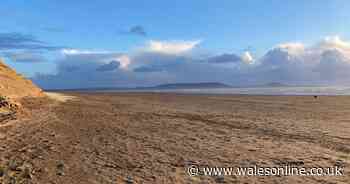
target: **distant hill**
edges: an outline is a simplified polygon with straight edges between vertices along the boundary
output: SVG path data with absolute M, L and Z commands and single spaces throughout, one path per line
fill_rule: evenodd
M 151 88 L 162 89 L 197 89 L 220 88 L 230 88 L 231 86 L 221 83 L 213 82 L 210 82 L 206 83 L 176 83 L 164 84 L 153 87 Z
M 13 70 L 4 64 L 2 60 L 0 58 L 0 96 L 5 97 L 14 98 L 12 99 L 20 98 L 28 96 L 33 97 L 42 96 L 43 94 L 42 90 L 36 86 L 29 80 L 18 74 Z

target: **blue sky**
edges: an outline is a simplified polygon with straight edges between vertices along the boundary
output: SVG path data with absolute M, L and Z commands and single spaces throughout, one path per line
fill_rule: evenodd
M 246 50 L 255 58 L 263 57 L 269 50 L 282 43 L 300 42 L 306 45 L 313 45 L 328 36 L 336 36 L 344 40 L 349 39 L 350 2 L 343 0 L 292 0 L 288 1 L 272 0 L 252 0 L 240 1 L 224 0 L 219 2 L 211 0 L 187 0 L 167 1 L 157 0 L 149 1 L 131 0 L 127 1 L 105 0 L 100 1 L 34 0 L 23 1 L 15 0 L 2 0 L 0 7 L 2 14 L 0 18 L 0 33 L 14 33 L 24 35 L 29 35 L 49 46 L 89 51 L 105 51 L 135 55 L 136 50 L 146 47 L 149 40 L 155 40 L 163 42 L 180 41 L 200 41 L 194 52 L 210 55 L 216 55 L 228 53 L 240 55 Z M 38 72 L 43 73 L 57 73 L 57 66 L 60 59 L 60 49 L 48 51 L 42 48 L 39 54 L 41 59 L 45 58 L 43 62 L 11 62 L 11 58 L 7 59 L 7 63 L 26 75 L 32 77 Z M 24 52 L 34 52 L 31 48 Z M 24 48 L 16 52 L 23 52 Z

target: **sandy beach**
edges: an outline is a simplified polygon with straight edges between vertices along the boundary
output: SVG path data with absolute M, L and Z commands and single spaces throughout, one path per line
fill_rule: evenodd
M 321 96 L 316 99 L 311 96 L 259 96 L 237 95 L 199 95 L 144 93 L 66 93 L 64 100 L 44 99 L 38 100 L 28 99 L 22 102 L 31 116 L 0 123 L 0 165 L 3 170 L 11 170 L 7 167 L 16 167 L 12 175 L 30 183 L 97 183 L 244 183 L 311 183 L 348 183 L 350 179 L 350 104 L 350 96 Z M 330 167 L 337 166 L 345 168 L 344 176 L 227 176 L 223 177 L 201 176 L 189 177 L 186 168 L 191 165 L 217 167 L 281 166 L 289 163 L 304 167 Z

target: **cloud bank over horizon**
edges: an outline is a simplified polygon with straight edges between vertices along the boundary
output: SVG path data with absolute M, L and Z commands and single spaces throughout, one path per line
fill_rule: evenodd
M 292 42 L 279 44 L 275 46 L 260 57 L 255 56 L 247 51 L 239 53 L 206 54 L 205 58 L 200 50 L 201 40 L 169 41 L 150 40 L 136 50 L 125 53 L 110 51 L 97 51 L 74 49 L 61 49 L 58 58 L 54 61 L 57 65 L 56 73 L 38 74 L 33 77 L 33 81 L 45 89 L 70 88 L 109 87 L 123 87 L 150 86 L 165 83 L 190 82 L 221 82 L 238 86 L 243 86 L 261 84 L 272 82 L 279 82 L 288 84 L 305 85 L 350 85 L 350 42 L 345 41 L 337 36 L 327 37 L 312 45 Z M 24 58 L 41 59 L 39 54 L 27 55 L 11 53 L 8 57 Z

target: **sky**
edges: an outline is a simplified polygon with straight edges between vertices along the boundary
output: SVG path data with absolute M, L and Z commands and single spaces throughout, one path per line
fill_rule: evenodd
M 277 82 L 293 84 L 348 85 L 350 81 L 350 44 L 349 22 L 350 18 L 350 2 L 345 0 L 285 0 L 250 0 L 240 1 L 224 0 L 220 1 L 206 0 L 182 0 L 170 1 L 154 0 L 150 1 L 132 0 L 126 1 L 104 0 L 97 1 L 67 0 L 1 0 L 0 5 L 0 55 L 6 63 L 44 88 L 118 87 L 147 86 L 165 83 L 186 82 L 222 82 L 234 85 L 250 85 Z

